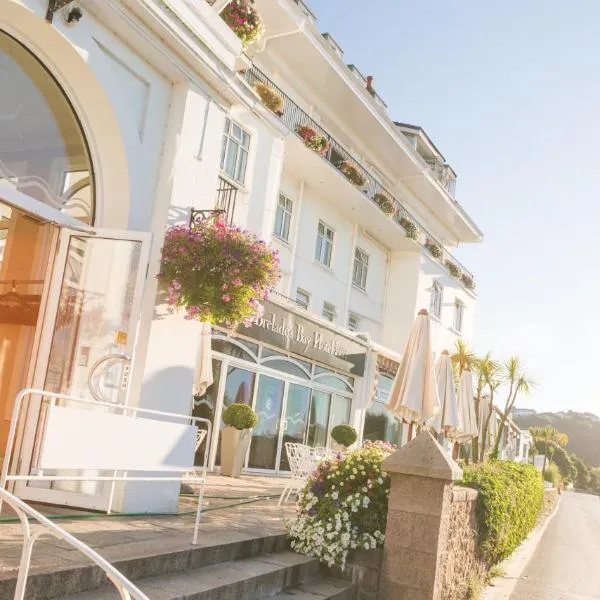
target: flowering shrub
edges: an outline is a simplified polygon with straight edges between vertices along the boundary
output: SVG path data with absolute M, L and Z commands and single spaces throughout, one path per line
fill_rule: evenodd
M 461 279 L 462 273 L 460 269 L 456 264 L 451 261 L 447 260 L 445 263 L 450 273 L 453 277 Z
M 324 136 L 317 133 L 315 130 L 308 126 L 299 126 L 296 127 L 296 132 L 302 139 L 305 145 L 321 155 L 325 155 L 329 149 L 330 145 Z
M 269 292 L 279 279 L 279 255 L 250 233 L 226 224 L 218 219 L 205 219 L 193 227 L 177 226 L 167 230 L 162 251 L 162 264 L 158 278 L 168 284 L 168 303 L 172 308 L 185 307 L 186 318 L 212 322 L 234 327 L 243 322 L 249 326 L 253 318 L 263 313 L 260 299 L 266 299 Z
M 461 281 L 462 281 L 466 288 L 471 289 L 471 290 L 475 288 L 475 284 L 473 278 L 464 272 L 461 277 Z
M 347 179 L 357 186 L 360 187 L 364 186 L 366 182 L 366 178 L 362 174 L 358 168 L 351 162 L 347 160 L 343 160 L 337 165 L 339 170 L 345 175 Z
M 260 97 L 263 104 L 272 111 L 278 114 L 282 112 L 284 104 L 283 99 L 275 89 L 268 85 L 262 82 L 257 82 L 254 87 Z
M 405 229 L 407 237 L 416 240 L 418 236 L 418 230 L 416 225 L 411 221 L 405 217 L 400 217 L 400 225 Z
M 440 246 L 434 242 L 432 240 L 428 239 L 425 245 L 428 250 L 430 253 L 434 258 L 441 258 L 442 254 L 442 250 Z
M 264 33 L 264 25 L 256 9 L 251 5 L 250 0 L 232 0 L 222 12 L 221 16 L 231 29 L 241 40 L 244 46 L 261 38 Z
M 385 194 L 381 193 L 377 193 L 373 198 L 375 202 L 386 216 L 390 216 L 394 214 L 395 210 L 395 205 L 393 201 L 390 197 Z
M 379 442 L 367 442 L 359 449 L 342 456 L 322 461 L 300 494 L 297 516 L 288 526 L 292 549 L 300 553 L 314 557 L 331 567 L 335 565 L 344 569 L 350 552 L 357 549 L 373 549 L 383 545 L 386 526 L 390 478 L 381 468 L 382 461 L 394 450 L 392 445 Z

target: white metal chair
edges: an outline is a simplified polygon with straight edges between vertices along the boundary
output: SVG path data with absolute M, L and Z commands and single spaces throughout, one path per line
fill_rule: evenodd
M 319 461 L 312 448 L 306 445 L 297 443 L 285 442 L 285 448 L 291 473 L 291 478 L 286 485 L 279 499 L 278 506 L 281 506 L 282 502 L 287 501 L 294 490 L 300 490 L 305 484 L 307 479 L 314 471 Z

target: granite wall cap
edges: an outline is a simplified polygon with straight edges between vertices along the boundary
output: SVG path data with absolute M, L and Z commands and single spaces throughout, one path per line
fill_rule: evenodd
M 384 460 L 382 464 L 382 469 L 391 474 L 402 474 L 433 478 L 452 481 L 462 478 L 462 470 L 428 431 L 423 431 L 415 438 L 400 448 Z

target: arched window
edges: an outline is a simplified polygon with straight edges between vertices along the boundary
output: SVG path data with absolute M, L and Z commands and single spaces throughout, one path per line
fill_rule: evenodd
M 92 166 L 86 141 L 80 124 L 66 96 L 56 80 L 31 52 L 9 35 L 0 30 L 0 79 L 2 91 L 0 95 L 0 182 L 8 185 L 88 224 L 93 224 L 95 204 Z
M 441 317 L 442 306 L 443 302 L 443 287 L 438 281 L 434 281 L 433 285 L 431 289 L 430 308 L 430 313 L 434 315 L 439 318 Z

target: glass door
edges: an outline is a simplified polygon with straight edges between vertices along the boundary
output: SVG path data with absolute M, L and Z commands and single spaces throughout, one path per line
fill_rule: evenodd
M 280 445 L 279 452 L 280 458 L 278 462 L 279 467 L 277 471 L 289 471 L 290 469 L 285 448 L 285 442 L 305 444 L 306 442 L 310 409 L 311 389 L 301 385 L 290 383 L 288 387 L 285 405 L 285 411 L 282 420 L 282 432 L 280 436 Z
M 258 417 L 258 421 L 254 430 L 249 453 L 248 468 L 274 471 L 277 467 L 280 449 L 280 433 L 284 393 L 286 384 L 283 380 L 260 374 L 258 385 L 255 405 L 254 409 Z
M 331 393 L 316 390 L 312 390 L 310 413 L 307 440 L 307 444 L 312 447 L 327 447 L 329 428 L 329 419 L 331 399 Z
M 90 370 L 96 361 L 109 354 L 119 354 L 133 358 L 143 291 L 147 268 L 150 237 L 149 233 L 97 231 L 93 234 L 79 233 L 62 229 L 42 329 L 34 385 L 45 390 L 93 400 L 88 385 Z M 22 483 L 16 486 L 18 495 L 25 499 L 95 509 L 105 509 L 109 486 L 99 482 L 56 482 L 49 485 Z M 26 475 L 35 466 L 40 446 L 47 403 L 32 398 L 28 407 L 19 472 Z M 113 377 L 112 384 L 105 386 L 108 401 L 122 405 L 128 401 L 127 380 L 124 373 Z

